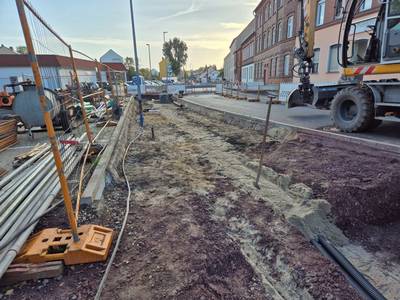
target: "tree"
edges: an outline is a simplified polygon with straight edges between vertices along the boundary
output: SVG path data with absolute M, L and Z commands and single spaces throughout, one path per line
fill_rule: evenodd
M 126 57 L 124 63 L 127 69 L 131 68 L 129 67 L 134 67 L 134 59 L 131 57 Z
M 147 68 L 141 68 L 140 71 L 140 75 L 144 77 L 146 80 L 150 80 L 151 78 L 151 73 L 149 69 Z
M 224 68 L 220 68 L 222 69 L 218 70 L 219 74 L 219 77 L 224 78 Z
M 127 77 L 130 81 L 134 75 L 135 77 L 136 71 L 135 73 L 135 68 L 132 66 L 131 66 L 126 69 L 128 69 L 127 76 Z
M 181 68 L 186 64 L 188 57 L 187 51 L 188 49 L 187 44 L 183 41 L 178 38 L 175 37 L 174 39 L 164 43 L 163 48 L 163 53 L 171 65 L 172 71 L 175 75 L 176 77 L 180 72 Z
M 17 46 L 16 48 L 16 52 L 20 54 L 26 54 L 28 53 L 27 48 L 26 46 Z

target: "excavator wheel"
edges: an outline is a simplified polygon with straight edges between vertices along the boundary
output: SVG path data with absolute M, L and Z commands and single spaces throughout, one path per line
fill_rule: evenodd
M 367 88 L 359 87 L 349 87 L 338 92 L 335 96 L 331 104 L 331 117 L 334 123 L 335 127 L 345 132 L 361 132 L 369 130 L 379 126 L 380 123 L 374 118 L 374 105 L 371 92 Z

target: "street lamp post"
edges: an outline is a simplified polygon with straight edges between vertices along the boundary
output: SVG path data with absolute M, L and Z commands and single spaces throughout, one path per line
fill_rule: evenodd
M 146 44 L 148 48 L 149 62 L 150 73 L 150 77 L 151 81 L 153 79 L 152 75 L 152 71 L 151 58 L 151 45 L 148 43 Z
M 166 40 L 166 34 L 169 32 L 165 31 L 163 33 L 163 41 L 165 44 Z
M 168 63 L 166 63 L 165 66 L 166 70 L 166 74 L 167 84 L 168 86 L 168 76 L 169 78 L 168 73 Z M 163 43 L 164 41 L 163 47 L 166 42 L 166 34 L 169 32 L 165 31 L 163 33 Z M 164 57 L 164 58 L 166 62 L 166 57 Z
M 131 23 L 132 27 L 133 44 L 135 61 L 137 80 L 137 89 L 138 93 L 137 98 L 138 96 L 139 116 L 139 123 L 141 127 L 144 127 L 144 119 L 142 102 L 141 87 L 140 89 L 141 83 L 139 69 L 138 54 L 137 50 L 136 37 L 135 26 L 134 17 L 133 0 L 130 0 Z

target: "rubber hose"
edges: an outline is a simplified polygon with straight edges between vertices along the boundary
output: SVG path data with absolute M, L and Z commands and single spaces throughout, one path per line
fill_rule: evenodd
M 324 248 L 346 272 L 359 284 L 372 299 L 377 300 L 387 300 L 367 279 L 351 264 L 349 260 L 345 257 L 329 242 L 323 237 L 319 235 L 318 240 L 319 242 Z

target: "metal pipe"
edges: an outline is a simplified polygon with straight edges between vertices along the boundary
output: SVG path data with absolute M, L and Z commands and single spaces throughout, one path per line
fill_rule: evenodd
M 14 244 L 5 251 L 4 254 L 0 254 L 0 279 L 4 274 L 9 266 L 15 258 L 35 227 L 37 223 L 32 224 L 29 228 L 22 233 L 18 235 L 18 237 Z M 31 219 L 39 217 L 43 214 L 55 199 L 60 190 L 60 181 L 55 181 L 56 186 L 47 194 L 47 197 L 41 199 L 41 204 L 42 204 Z M 79 162 L 81 158 L 81 155 L 78 155 L 75 159 L 71 161 L 70 165 L 67 165 L 66 167 L 67 177 L 71 174 L 73 170 Z M 29 224 L 28 222 L 25 224 Z
M 53 165 L 50 172 L 44 172 L 45 176 L 29 194 L 24 198 L 22 203 L 16 208 L 0 227 L 0 240 L 3 239 L 3 235 L 8 232 L 10 232 L 10 228 L 16 221 L 16 220 L 20 218 L 25 219 L 24 213 L 25 211 L 25 216 L 30 210 L 29 208 L 36 196 L 39 200 L 41 197 L 37 195 L 40 193 L 46 192 L 46 187 L 49 181 L 56 179 L 56 167 Z M 65 157 L 67 163 L 74 153 L 72 149 Z
M 82 97 L 84 99 L 90 98 L 98 95 L 102 95 L 103 93 L 103 91 L 98 91 L 100 92 L 96 92 Z
M 25 162 L 19 167 L 4 177 L 0 182 L 0 190 L 6 185 L 14 179 L 17 175 L 22 173 L 45 154 L 49 149 L 50 148 L 48 145 L 47 147 Z
M 141 86 L 140 88 L 141 82 L 140 77 L 139 66 L 139 62 L 137 49 L 136 38 L 135 26 L 134 15 L 133 0 L 130 0 L 131 23 L 132 29 L 132 36 L 134 52 L 136 72 L 137 78 L 137 87 L 138 97 L 139 117 L 139 121 L 140 127 L 144 128 L 144 117 L 143 110 L 142 101 Z
M 41 174 L 43 168 L 50 165 L 48 164 L 53 160 L 50 154 L 46 159 L 37 166 L 33 167 L 27 172 L 27 176 L 23 177 L 15 184 L 16 188 L 11 188 L 7 189 L 5 193 L 0 197 L 0 216 L 3 212 L 5 207 L 7 207 L 9 202 L 14 202 L 17 195 L 20 195 L 21 192 L 30 192 L 27 189 L 28 184 L 35 180 L 35 176 L 37 176 Z M 1 225 L 1 220 L 0 223 Z
M 259 189 L 259 182 L 261 174 L 263 163 L 265 152 L 266 140 L 269 126 L 269 122 L 270 118 L 273 99 L 274 98 L 270 97 L 266 118 L 265 128 L 264 129 L 262 145 L 260 159 L 257 175 L 255 183 L 255 187 Z

